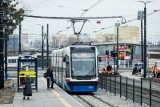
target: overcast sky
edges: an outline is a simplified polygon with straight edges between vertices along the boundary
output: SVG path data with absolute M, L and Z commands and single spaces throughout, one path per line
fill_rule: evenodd
M 129 20 L 136 19 L 137 17 L 138 11 L 140 11 L 144 9 L 144 4 L 139 2 L 137 1 L 139 0 L 21 0 L 21 2 L 25 8 L 26 10 L 26 14 L 31 15 L 45 16 L 64 17 L 93 17 L 114 16 L 123 16 L 127 21 Z M 60 31 L 64 31 L 60 33 L 63 34 L 73 34 L 73 29 L 65 30 L 67 27 L 71 26 L 71 22 L 68 20 L 43 19 L 25 18 L 24 17 L 24 21 L 22 23 L 22 33 L 37 34 L 41 35 L 41 26 L 39 25 L 44 25 L 44 32 L 46 32 L 46 25 L 49 24 L 49 31 L 50 35 L 55 34 L 56 34 Z M 121 19 L 103 19 L 100 24 L 96 24 L 97 20 L 90 20 L 86 22 L 83 29 L 81 33 L 87 33 L 91 35 L 97 34 L 93 32 L 98 31 L 97 33 L 113 33 L 114 29 L 114 28 L 110 26 L 114 26 L 117 21 L 121 21 Z M 160 11 L 148 16 L 147 17 L 147 37 L 154 37 L 158 35 L 160 36 Z M 147 3 L 147 12 L 148 14 L 153 12 L 153 10 L 160 10 L 160 0 L 154 0 L 153 2 L 149 3 Z M 131 26 L 140 26 L 140 20 L 136 20 L 129 23 L 124 24 L 126 25 Z M 82 13 L 84 13 L 84 9 L 90 9 L 84 14 Z M 80 25 L 79 23 L 76 27 L 77 32 L 77 28 L 79 29 Z M 102 30 L 100 29 L 102 28 L 106 28 L 108 29 Z

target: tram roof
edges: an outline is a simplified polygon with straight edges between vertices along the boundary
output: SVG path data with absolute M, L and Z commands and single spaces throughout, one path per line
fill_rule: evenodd
M 93 43 L 92 45 L 95 46 L 108 45 L 117 45 L 117 43 Z M 132 43 L 118 43 L 120 45 L 133 45 L 140 46 L 140 44 Z
M 61 50 L 72 47 L 97 47 L 93 45 L 80 44 L 75 44 L 77 45 L 71 45 L 66 47 L 54 49 L 51 51 L 60 50 Z

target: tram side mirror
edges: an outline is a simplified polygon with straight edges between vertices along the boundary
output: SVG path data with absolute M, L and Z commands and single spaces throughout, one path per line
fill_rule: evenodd
M 101 62 L 101 57 L 98 57 L 98 61 Z
M 63 62 L 66 62 L 66 57 L 63 57 Z
M 63 62 L 67 62 L 69 58 L 68 55 L 65 55 L 63 58 Z

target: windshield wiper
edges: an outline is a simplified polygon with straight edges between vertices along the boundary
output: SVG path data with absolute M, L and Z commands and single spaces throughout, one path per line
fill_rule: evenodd
M 91 71 L 90 71 L 85 75 L 83 76 L 87 76 L 92 72 L 96 73 L 95 72 L 94 67 Z M 95 74 L 91 75 L 92 76 Z

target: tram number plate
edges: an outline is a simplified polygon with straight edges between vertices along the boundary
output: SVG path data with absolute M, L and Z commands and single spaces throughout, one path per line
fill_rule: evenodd
M 89 86 L 89 89 L 93 89 L 94 87 L 93 86 Z

